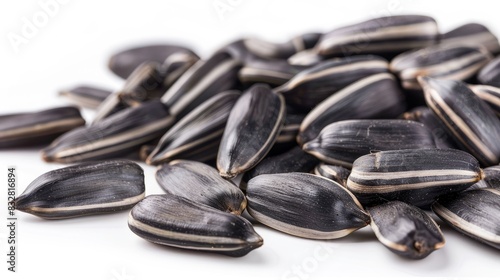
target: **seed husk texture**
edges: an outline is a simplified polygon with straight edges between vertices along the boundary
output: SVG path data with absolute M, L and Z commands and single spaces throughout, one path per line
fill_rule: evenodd
M 380 205 L 367 208 L 371 218 L 371 226 L 380 242 L 394 253 L 403 257 L 413 259 L 422 259 L 426 257 L 434 251 L 443 247 L 445 243 L 444 237 L 439 227 L 433 219 L 426 213 L 422 210 L 414 206 L 398 201 L 392 201 Z
M 203 103 L 170 128 L 161 139 L 157 146 L 148 157 L 147 163 L 156 165 L 162 163 L 175 159 L 187 159 L 188 155 L 198 154 L 211 151 L 209 158 L 197 158 L 198 161 L 204 160 L 215 159 L 217 155 L 217 150 L 230 112 L 234 104 L 240 95 L 240 91 L 227 91 L 218 94 Z
M 62 168 L 45 173 L 34 180 L 14 202 L 16 210 L 32 214 L 47 219 L 61 219 L 119 211 L 130 208 L 145 196 L 144 174 L 142 168 L 135 163 L 123 160 L 110 160 L 112 161 L 93 162 Z
M 358 229 L 367 225 L 370 219 L 357 200 L 349 191 L 337 183 L 328 179 L 308 173 L 287 173 L 285 174 L 264 174 L 253 178 L 248 182 L 247 191 L 248 204 L 247 209 L 250 215 L 258 221 L 270 227 L 288 234 L 305 238 L 316 239 L 334 239 L 343 237 Z
M 230 113 L 219 148 L 217 159 L 217 167 L 222 177 L 232 178 L 239 174 L 243 173 L 258 164 L 266 155 L 272 147 L 279 135 L 285 119 L 285 103 L 283 97 L 279 94 L 273 92 L 268 86 L 260 84 L 256 84 L 246 91 L 238 100 L 233 107 Z
M 99 122 L 86 127 L 77 128 L 62 135 L 53 141 L 51 145 L 42 151 L 42 157 L 45 161 L 50 162 L 70 163 L 121 156 L 164 134 L 168 128 L 172 125 L 173 119 L 168 110 L 159 100 L 152 100 L 137 107 L 133 107 L 125 109 Z
M 74 104 L 78 106 L 94 109 L 98 107 L 113 91 L 104 88 L 87 85 L 81 85 L 68 89 L 60 90 L 59 95 L 64 97 L 71 101 Z
M 326 163 L 320 163 L 314 170 L 314 174 L 327 178 L 334 181 L 338 183 L 342 186 L 345 187 L 347 186 L 347 182 L 350 172 L 350 170 L 345 168 L 341 166 L 325 164 Z
M 468 86 L 478 97 L 489 105 L 491 109 L 495 112 L 497 116 L 500 116 L 500 88 L 487 85 L 468 85 Z
M 418 78 L 423 87 L 426 101 L 429 107 L 445 126 L 456 141 L 460 145 L 467 151 L 473 155 L 485 166 L 489 166 L 498 164 L 500 160 L 500 125 L 500 121 L 491 108 L 470 90 L 465 83 L 459 81 L 441 80 L 424 77 Z
M 135 47 L 123 50 L 111 56 L 108 63 L 108 66 L 111 71 L 124 79 L 128 78 L 131 73 L 133 72 L 136 67 L 145 62 L 156 62 L 161 63 L 170 55 L 175 52 L 184 51 L 191 52 L 190 50 L 184 47 L 170 44 L 158 44 L 156 45 L 148 45 Z
M 323 128 L 318 137 L 304 144 L 302 147 L 305 151 L 315 156 L 322 161 L 328 163 L 351 168 L 354 161 L 359 157 L 368 154 L 372 151 L 399 150 L 408 149 L 434 148 L 435 145 L 432 133 L 422 124 L 414 121 L 398 120 L 347 120 L 333 123 Z
M 458 231 L 470 237 L 500 250 L 500 190 L 496 189 L 478 189 L 464 192 L 454 196 L 448 196 L 441 198 L 432 206 L 432 210 L 445 222 Z
M 239 215 L 245 209 L 247 202 L 244 194 L 237 186 L 219 176 L 217 170 L 212 167 L 200 162 L 185 160 L 177 160 L 167 164 L 162 165 L 156 172 L 156 179 L 161 188 L 168 194 L 184 197 L 198 203 L 213 207 L 219 210 Z
M 348 56 L 367 53 L 385 55 L 389 57 L 402 52 L 412 49 L 426 47 L 434 44 L 438 38 L 439 34 L 437 24 L 434 19 L 426 16 L 414 15 L 406 15 L 402 16 L 391 16 L 378 18 L 336 29 L 330 32 L 325 33 L 321 38 L 317 46 L 319 54 L 325 56 Z
M 388 119 L 397 117 L 405 111 L 406 107 L 403 95 L 396 81 L 394 76 L 388 73 L 380 73 L 362 79 L 348 86 L 337 92 L 319 104 L 311 111 L 307 115 L 301 125 L 299 134 L 297 137 L 297 143 L 303 144 L 317 137 L 323 128 L 334 122 L 352 119 Z
M 421 76 L 453 80 L 466 80 L 473 77 L 479 70 L 491 60 L 491 55 L 487 50 L 482 47 L 478 47 L 459 45 L 437 45 L 421 49 L 409 51 L 399 55 L 391 61 L 390 68 L 392 72 L 398 75 L 404 88 L 414 90 L 421 90 L 421 85 L 417 82 L 417 77 Z
M 460 150 L 450 149 L 410 149 L 406 150 L 382 151 L 363 156 L 355 161 L 347 182 L 347 188 L 360 200 L 363 205 L 370 205 L 379 204 L 383 201 L 390 201 L 397 200 L 426 209 L 440 196 L 462 191 L 479 181 L 484 176 L 477 160 L 471 155 Z
M 263 245 L 263 240 L 254 230 L 250 222 L 240 216 L 224 212 L 189 200 L 185 198 L 172 195 L 151 195 L 139 202 L 130 212 L 128 224 L 132 232 L 144 239 L 154 243 L 180 248 L 205 251 L 228 255 L 234 257 L 240 257 Z
M 0 149 L 6 148 L 32 146 L 49 143 L 60 135 L 75 128 L 85 125 L 85 121 L 82 117 L 79 110 L 75 107 L 59 107 L 36 112 L 29 112 L 4 115 L 0 115 Z

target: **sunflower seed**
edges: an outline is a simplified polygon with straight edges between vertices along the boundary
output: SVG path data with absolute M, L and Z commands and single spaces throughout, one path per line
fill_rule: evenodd
M 324 57 L 319 55 L 315 49 L 309 49 L 298 52 L 287 59 L 287 60 L 290 65 L 301 66 L 313 66 L 321 62 L 326 59 Z
M 483 169 L 484 177 L 484 179 L 477 183 L 482 183 L 482 184 L 480 188 L 487 188 L 500 189 L 500 165 L 494 165 L 496 166 L 491 166 Z
M 496 114 L 496 115 L 500 117 L 500 88 L 486 85 L 468 85 L 469 88 L 480 98 L 487 103 L 490 107 Z
M 454 196 L 440 198 L 436 203 L 432 205 L 432 210 L 445 222 L 458 231 L 470 237 L 500 250 L 500 190 L 496 189 L 481 189 L 464 192 Z
M 42 151 L 42 156 L 45 161 L 67 163 L 95 159 L 109 158 L 115 156 L 124 154 L 162 135 L 170 127 L 173 122 L 173 117 L 169 115 L 168 109 L 158 100 L 154 100 L 144 103 L 138 107 L 128 108 L 88 127 L 77 128 L 59 137 L 47 148 Z
M 221 175 L 226 178 L 231 178 L 237 175 L 245 172 L 255 166 L 259 161 L 263 159 L 272 147 L 278 136 L 285 120 L 285 103 L 283 97 L 279 94 L 274 93 L 268 86 L 261 84 L 256 84 L 246 91 L 238 100 L 231 110 L 220 145 L 217 158 L 217 167 Z
M 21 113 L 6 115 L 0 115 L 0 148 L 5 148 L 27 146 L 34 146 L 49 143 L 58 136 L 70 130 L 84 125 L 85 121 L 82 117 L 79 110 L 74 107 L 60 107 L 32 113 Z
M 219 176 L 217 170 L 207 165 L 200 162 L 185 160 L 177 160 L 167 164 L 162 165 L 156 172 L 156 179 L 161 188 L 168 194 L 183 197 L 197 203 L 209 206 L 225 212 L 233 213 L 238 215 L 242 213 L 246 206 L 247 202 L 244 194 L 237 186 Z
M 482 84 L 489 85 L 497 87 L 500 87 L 500 57 L 497 57 L 494 59 L 485 66 L 482 68 L 478 74 L 477 78 Z
M 240 91 L 228 91 L 216 95 L 203 103 L 188 114 L 171 128 L 162 138 L 157 146 L 148 157 L 146 163 L 155 165 L 175 159 L 186 159 L 187 154 L 198 155 L 205 151 L 212 151 L 209 158 L 195 158 L 199 161 L 203 161 L 217 158 L 217 150 L 231 109 L 240 95 Z
M 160 67 L 160 71 L 164 78 L 163 85 L 166 90 L 173 85 L 188 69 L 198 61 L 199 61 L 199 57 L 191 51 L 179 51 L 172 54 L 168 56 Z
M 199 61 L 192 66 L 171 86 L 163 96 L 162 100 L 170 109 L 171 114 L 179 119 L 183 117 L 199 105 L 218 93 L 235 88 L 237 81 L 237 75 L 241 67 L 241 62 L 233 58 L 228 52 L 218 52 L 212 56 L 208 61 Z
M 323 56 L 349 56 L 355 54 L 378 54 L 390 57 L 402 52 L 412 49 L 426 47 L 434 44 L 438 38 L 439 34 L 438 28 L 435 20 L 427 16 L 413 15 L 405 15 L 403 16 L 393 16 L 377 18 L 356 24 L 336 29 L 323 35 L 317 45 L 318 53 Z
M 206 251 L 228 255 L 234 257 L 240 257 L 263 245 L 263 240 L 254 230 L 250 222 L 240 216 L 224 212 L 180 197 L 169 195 L 153 195 L 145 198 L 135 206 L 130 213 L 128 223 L 130 229 L 139 236 L 151 242 L 169 246 L 187 249 Z
M 386 201 L 399 200 L 423 208 L 430 206 L 434 201 L 439 196 L 464 190 L 481 179 L 483 175 L 478 162 L 473 156 L 463 151 L 451 149 L 412 149 L 408 150 L 383 151 L 363 156 L 355 161 L 347 182 L 347 188 L 356 195 L 363 205 L 371 205 Z
M 296 137 L 298 134 L 300 127 L 300 125 L 305 117 L 305 115 L 301 114 L 295 114 L 287 112 L 284 124 L 276 141 L 275 146 L 273 146 L 273 150 L 278 146 L 288 147 L 289 145 L 296 146 Z
M 125 79 L 141 64 L 145 62 L 156 62 L 161 63 L 170 55 L 177 52 L 184 52 L 193 53 L 189 49 L 180 46 L 167 44 L 160 44 L 158 45 L 147 45 L 123 50 L 110 57 L 108 66 L 111 71 L 120 77 Z
M 425 77 L 421 77 L 419 80 L 425 92 L 425 98 L 428 105 L 441 122 L 445 124 L 450 133 L 459 144 L 467 151 L 476 157 L 484 166 L 488 166 L 498 164 L 500 160 L 500 144 L 498 140 L 500 137 L 500 121 L 487 104 L 478 97 L 469 89 L 465 83 L 459 81 L 439 80 Z
M 302 66 L 293 66 L 289 64 L 284 60 L 276 60 L 272 61 L 260 60 L 251 60 L 239 71 L 238 75 L 241 82 L 246 84 L 257 83 L 267 83 L 274 86 L 279 86 L 287 82 L 298 73 L 302 70 L 306 68 Z
M 297 74 L 289 81 L 285 84 L 275 89 L 275 91 L 283 94 L 288 103 L 301 108 L 310 109 L 336 92 L 357 81 L 368 76 L 379 73 L 388 72 L 388 62 L 384 59 L 374 56 L 354 56 L 354 57 L 331 59 L 320 63 Z
M 264 174 L 253 178 L 248 182 L 247 193 L 248 204 L 247 209 L 250 215 L 258 221 L 270 227 L 288 234 L 311 239 L 334 239 L 343 237 L 354 231 L 367 225 L 370 219 L 357 200 L 351 193 L 334 181 L 315 175 L 304 173 L 289 173 L 285 174 Z
M 325 127 L 315 139 L 305 143 L 302 147 L 306 152 L 316 157 L 324 162 L 351 168 L 354 161 L 359 157 L 368 154 L 372 151 L 378 151 L 429 148 L 434 148 L 435 145 L 432 133 L 422 124 L 417 122 L 404 120 L 348 120 L 333 123 Z
M 47 219 L 60 219 L 118 211 L 130 208 L 145 196 L 144 174 L 142 168 L 133 162 L 122 160 L 114 160 L 112 161 L 96 162 L 77 165 L 51 171 L 42 175 L 33 181 L 19 197 L 14 201 L 15 209 Z
M 371 226 L 377 237 L 381 243 L 397 255 L 412 259 L 422 259 L 426 257 L 435 250 L 442 248 L 445 244 L 445 240 L 439 227 L 433 219 L 422 210 L 414 206 L 398 201 L 392 201 L 384 204 L 367 208 L 371 218 Z
M 246 183 L 251 179 L 262 174 L 273 174 L 295 172 L 310 172 L 319 162 L 316 158 L 306 153 L 299 147 L 295 147 L 279 155 L 265 158 L 257 165 L 255 167 L 244 174 L 240 187 L 244 189 L 246 188 Z
M 464 44 L 474 46 L 480 45 L 485 47 L 490 53 L 494 54 L 500 52 L 500 47 L 498 39 L 488 28 L 483 25 L 475 23 L 470 23 L 458 27 L 446 33 L 441 35 L 440 41 L 440 45 L 462 45 Z
M 364 119 L 395 118 L 405 111 L 406 106 L 404 101 L 404 97 L 398 86 L 394 76 L 388 73 L 381 73 L 367 77 L 348 86 L 334 94 L 316 106 L 306 117 L 301 125 L 297 141 L 300 145 L 317 137 L 322 129 L 331 123 L 338 121 L 352 119 Z
M 390 68 L 392 72 L 398 75 L 404 88 L 412 90 L 420 90 L 421 87 L 417 80 L 417 76 L 425 76 L 444 79 L 457 80 L 466 80 L 472 77 L 485 65 L 491 60 L 491 56 L 487 50 L 482 47 L 447 45 L 438 45 L 427 48 L 406 52 L 396 57 L 391 61 Z
M 334 181 L 340 184 L 341 186 L 346 187 L 349 174 L 350 174 L 350 170 L 347 169 L 341 166 L 330 165 L 323 163 L 319 163 L 314 170 L 314 173 L 319 176 L 321 176 Z
M 284 43 L 273 43 L 269 42 L 259 39 L 255 38 L 249 39 L 244 40 L 244 44 L 247 49 L 252 53 L 260 57 L 267 59 L 286 59 L 292 55 L 300 51 L 312 48 L 318 41 L 321 36 L 321 33 L 307 33 L 300 36 L 298 36 Z
M 403 114 L 402 118 L 408 120 L 416 121 L 421 123 L 425 125 L 425 127 L 431 131 L 437 148 L 445 149 L 446 148 L 458 149 L 457 145 L 450 134 L 446 131 L 446 127 L 440 122 L 434 114 L 428 107 L 421 106 L 412 109 L 412 110 Z
M 139 157 L 141 161 L 146 162 L 149 156 L 154 150 L 157 146 L 158 145 L 151 144 L 141 145 L 139 152 Z
M 61 90 L 58 95 L 65 97 L 73 103 L 78 106 L 94 109 L 98 107 L 113 91 L 92 86 L 78 86 L 73 88 L 65 90 Z

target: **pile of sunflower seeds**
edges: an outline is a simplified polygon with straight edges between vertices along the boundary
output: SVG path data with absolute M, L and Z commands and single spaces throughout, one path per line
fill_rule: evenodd
M 253 38 L 240 39 L 220 48 L 210 57 L 201 60 L 191 49 L 175 45 L 150 45 L 124 50 L 113 55 L 109 62 L 110 70 L 125 80 L 122 88 L 113 91 L 87 86 L 79 86 L 59 93 L 81 107 L 96 108 L 95 118 L 87 126 L 77 107 L 57 108 L 36 112 L 0 116 L 0 148 L 48 144 L 40 153 L 44 161 L 77 164 L 40 175 L 14 202 L 15 209 L 48 219 L 61 219 L 130 209 L 128 224 L 133 233 L 151 242 L 186 249 L 208 251 L 239 257 L 263 245 L 263 239 L 242 215 L 246 209 L 252 221 L 291 235 L 311 239 L 337 239 L 369 225 L 382 244 L 401 257 L 421 259 L 445 245 L 444 235 L 428 211 L 433 211 L 440 219 L 465 235 L 500 250 L 500 63 L 498 39 L 483 25 L 471 23 L 441 34 L 435 20 L 427 16 L 408 15 L 378 18 L 326 32 L 303 34 L 283 43 L 272 43 Z M 131 160 L 130 156 L 157 167 L 156 180 L 166 194 L 145 196 L 144 170 Z

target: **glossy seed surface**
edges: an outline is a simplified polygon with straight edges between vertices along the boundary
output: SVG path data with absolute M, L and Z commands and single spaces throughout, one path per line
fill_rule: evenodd
M 325 127 L 316 138 L 304 144 L 302 147 L 305 151 L 324 162 L 351 168 L 354 161 L 359 157 L 368 154 L 372 151 L 399 150 L 406 149 L 434 148 L 435 145 L 432 133 L 422 124 L 414 121 L 398 120 L 347 120 L 333 123 Z
M 312 111 L 308 113 L 301 125 L 299 134 L 297 137 L 297 143 L 303 144 L 317 137 L 322 129 L 333 122 L 352 119 L 383 119 L 395 118 L 404 112 L 406 108 L 404 97 L 396 81 L 394 76 L 388 73 L 382 73 L 369 76 L 354 83 L 337 92 L 316 106 Z
M 195 157 L 191 158 L 200 161 L 215 159 L 217 155 L 217 150 L 230 112 L 233 106 L 240 95 L 240 91 L 227 91 L 216 95 L 203 103 L 174 125 L 162 138 L 156 147 L 148 157 L 147 163 L 155 165 L 175 159 L 189 159 L 188 156 L 193 156 L 212 151 L 208 154 L 209 158 L 201 157 Z
M 288 103 L 306 109 L 311 109 L 319 103 L 338 91 L 359 80 L 374 74 L 388 72 L 388 63 L 385 59 L 375 56 L 355 56 L 344 58 L 338 58 L 327 60 L 300 72 L 292 78 L 285 84 L 275 89 L 276 92 L 282 93 Z
M 135 234 L 148 241 L 155 243 L 179 248 L 212 252 L 236 257 L 240 257 L 263 245 L 263 240 L 254 230 L 249 221 L 237 215 L 226 213 L 208 206 L 179 197 L 171 195 L 153 195 L 147 197 L 137 204 L 130 213 L 128 223 L 129 227 Z
M 500 121 L 491 108 L 470 90 L 465 83 L 459 81 L 441 80 L 424 77 L 419 79 L 424 91 L 426 102 L 430 108 L 438 118 L 446 127 L 457 143 L 461 145 L 464 149 L 473 155 L 485 166 L 489 166 L 498 164 L 500 160 L 500 125 Z
M 334 239 L 343 237 L 358 229 L 368 225 L 370 218 L 353 195 L 338 183 L 316 175 L 304 173 L 288 173 L 286 174 L 264 174 L 253 178 L 248 182 L 247 191 L 248 204 L 247 209 L 250 215 L 258 221 L 270 227 L 291 235 L 313 239 Z
M 64 97 L 71 101 L 74 104 L 78 106 L 94 109 L 98 107 L 112 92 L 111 90 L 93 86 L 83 85 L 72 88 L 59 91 L 59 95 Z
M 144 174 L 142 168 L 133 162 L 121 160 L 113 160 L 111 161 L 95 162 L 72 166 L 51 171 L 46 173 L 35 179 L 15 201 L 16 210 L 26 212 L 47 219 L 60 219 L 118 211 L 130 208 L 145 196 Z
M 347 184 L 347 188 L 358 197 L 363 205 L 379 204 L 383 201 L 397 200 L 423 208 L 430 206 L 439 196 L 462 191 L 482 179 L 483 175 L 478 162 L 473 156 L 463 151 L 451 149 L 412 149 L 408 150 L 385 151 L 374 153 L 360 157 L 354 163 Z
M 481 189 L 464 192 L 454 196 L 440 198 L 431 208 L 441 219 L 460 232 L 470 237 L 500 250 L 500 190 L 496 189 Z
M 180 46 L 168 44 L 158 44 L 156 45 L 152 45 L 140 46 L 128 49 L 125 49 L 111 56 L 108 63 L 108 66 L 111 71 L 120 77 L 127 79 L 136 67 L 145 62 L 156 62 L 161 63 L 170 55 L 176 52 L 183 51 L 192 52 L 188 49 Z
M 75 128 L 85 125 L 85 121 L 82 117 L 79 110 L 74 107 L 60 107 L 36 112 L 30 112 L 4 115 L 0 115 L 0 149 L 14 147 L 37 146 L 43 144 L 49 143 L 54 139 L 60 135 Z
M 431 217 L 421 209 L 399 201 L 392 201 L 384 204 L 367 208 L 371 218 L 371 226 L 380 242 L 390 250 L 396 254 L 406 258 L 415 259 L 422 259 L 426 257 L 435 250 L 442 248 L 445 244 L 445 239 L 439 227 Z
M 472 77 L 485 65 L 491 60 L 491 55 L 486 49 L 479 47 L 456 45 L 438 45 L 421 49 L 409 51 L 399 55 L 392 60 L 390 66 L 391 71 L 399 77 L 402 85 L 405 89 L 420 90 L 422 86 L 417 82 L 417 77 L 422 76 L 444 79 L 455 80 L 466 80 Z
M 200 162 L 184 160 L 177 160 L 167 164 L 162 165 L 156 172 L 156 179 L 161 188 L 168 194 L 180 196 L 201 204 L 213 207 L 219 210 L 239 215 L 245 209 L 247 202 L 244 194 L 236 185 L 220 177 L 216 169 Z
M 217 159 L 217 167 L 221 175 L 227 178 L 231 178 L 248 170 L 255 166 L 258 162 L 262 160 L 272 147 L 276 140 L 283 125 L 285 118 L 285 103 L 283 97 L 279 94 L 274 93 L 268 86 L 260 84 L 255 84 L 241 96 L 233 107 L 229 116 L 219 148 Z
M 437 24 L 434 19 L 426 16 L 414 15 L 406 15 L 402 16 L 392 16 L 376 18 L 348 26 L 336 29 L 330 32 L 325 33 L 321 38 L 317 46 L 319 54 L 325 56 L 349 56 L 357 54 L 377 54 L 389 56 L 412 49 L 426 47 L 434 44 L 438 38 L 439 34 Z
M 488 28 L 481 24 L 475 23 L 469 23 L 458 27 L 448 32 L 441 35 L 440 41 L 440 45 L 461 45 L 465 44 L 474 46 L 475 45 L 479 45 L 485 47 L 490 53 L 495 54 L 500 52 L 500 47 L 498 39 Z
M 42 151 L 42 156 L 45 161 L 50 162 L 55 162 L 68 163 L 121 156 L 162 135 L 173 124 L 173 119 L 166 108 L 158 99 L 144 103 L 137 107 L 128 108 L 109 117 L 104 120 L 86 127 L 77 128 L 62 135 L 53 141 L 51 145 Z
M 331 165 L 323 163 L 320 163 L 320 164 L 316 166 L 314 170 L 314 174 L 327 178 L 336 182 L 345 187 L 347 186 L 347 182 L 349 174 L 350 174 L 350 170 L 345 168 L 341 166 Z

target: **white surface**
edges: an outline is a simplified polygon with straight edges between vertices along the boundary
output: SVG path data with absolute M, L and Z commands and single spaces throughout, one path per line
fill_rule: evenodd
M 454 1 L 404 1 L 400 0 L 364 1 L 264 1 L 236 0 L 171 1 L 76 1 L 69 0 L 30 38 L 15 51 L 7 38 L 11 32 L 20 34 L 24 24 L 23 18 L 31 19 L 43 9 L 37 1 L 1 1 L 0 8 L 1 61 L 0 114 L 23 111 L 39 110 L 68 103 L 56 95 L 57 90 L 81 83 L 87 83 L 113 88 L 119 87 L 122 81 L 107 71 L 106 64 L 110 53 L 127 46 L 153 42 L 179 42 L 193 47 L 201 56 L 206 56 L 223 44 L 244 35 L 257 35 L 270 40 L 283 41 L 293 35 L 308 31 L 327 31 L 336 27 L 372 17 L 403 13 L 421 13 L 435 16 L 443 32 L 465 22 L 476 21 L 486 24 L 493 30 L 499 31 L 498 10 L 493 1 L 468 1 L 467 5 Z M 446 226 L 442 227 L 447 241 L 446 246 L 422 261 L 411 261 L 399 258 L 380 244 L 368 227 L 342 239 L 324 242 L 296 238 L 257 225 L 256 230 L 264 239 L 264 246 L 241 258 L 235 259 L 218 255 L 186 251 L 154 245 L 134 235 L 127 227 L 127 212 L 115 214 L 49 222 L 24 213 L 18 213 L 19 273 L 7 273 L 5 261 L 0 265 L 1 279 L 181 279 L 229 279 L 343 279 L 340 277 L 415 277 L 419 276 L 460 277 L 488 276 L 493 277 L 500 275 L 500 252 L 462 236 Z M 22 192 L 30 182 L 43 173 L 63 166 L 43 163 L 36 149 L 0 151 L 0 249 L 2 261 L 6 256 L 6 169 L 8 165 L 16 165 L 19 179 L 18 194 Z M 143 165 L 146 175 L 147 194 L 162 193 L 154 178 L 155 168 Z M 214 4 L 229 9 L 221 14 L 214 8 Z M 93 112 L 86 110 L 85 115 L 90 118 Z M 296 267 L 303 273 L 296 274 Z

